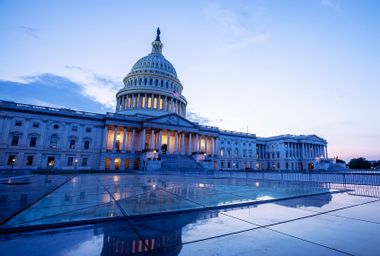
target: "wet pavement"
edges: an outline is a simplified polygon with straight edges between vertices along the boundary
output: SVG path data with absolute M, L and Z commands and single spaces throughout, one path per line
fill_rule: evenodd
M 8 229 L 0 235 L 0 251 L 5 255 L 306 255 L 378 255 L 380 251 L 380 197 L 357 193 L 364 188 L 356 190 L 340 190 L 333 184 L 313 182 L 290 182 L 204 176 L 190 176 L 147 174 L 103 175 L 94 175 L 64 176 L 54 189 L 25 208 L 1 225 L 0 230 Z M 84 220 L 94 220 L 92 224 L 78 225 Z M 6 189 L 2 189 L 0 196 L 6 195 Z M 44 225 L 53 225 L 45 230 Z M 59 228 L 54 224 L 61 224 Z

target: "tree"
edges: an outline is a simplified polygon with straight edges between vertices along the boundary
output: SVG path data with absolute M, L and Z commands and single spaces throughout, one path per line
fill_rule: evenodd
M 340 163 L 345 164 L 347 163 L 345 161 L 338 158 L 336 158 L 336 163 Z
M 348 164 L 349 168 L 352 169 L 371 169 L 371 163 L 364 158 L 365 157 L 361 157 L 359 158 L 353 159 L 352 158 Z
M 375 168 L 380 168 L 380 160 L 377 161 L 372 164 L 372 166 Z

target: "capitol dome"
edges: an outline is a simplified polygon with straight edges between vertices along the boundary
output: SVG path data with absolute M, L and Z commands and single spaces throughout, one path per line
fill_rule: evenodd
M 156 39 L 152 43 L 152 52 L 146 56 L 140 59 L 135 63 L 127 76 L 123 79 L 124 87 L 116 94 L 117 102 L 116 112 L 130 115 L 134 115 L 138 114 L 142 115 L 155 116 L 171 113 L 176 113 L 184 117 L 186 116 L 186 108 L 187 102 L 185 98 L 182 94 L 183 87 L 180 81 L 177 77 L 176 71 L 173 65 L 163 56 L 162 51 L 163 45 L 160 39 L 160 31 L 158 27 Z

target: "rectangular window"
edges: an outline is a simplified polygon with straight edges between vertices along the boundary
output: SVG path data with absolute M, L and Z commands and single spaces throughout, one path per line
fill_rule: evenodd
M 22 121 L 16 121 L 15 124 L 15 126 L 22 126 Z
M 84 149 L 87 149 L 85 150 L 89 149 L 90 145 L 90 141 L 85 141 L 84 144 Z
M 31 137 L 30 140 L 29 146 L 31 147 L 35 147 L 36 146 L 37 138 L 38 137 Z
M 33 125 L 34 128 L 38 128 L 40 124 L 38 122 L 34 122 Z
M 50 168 L 54 167 L 55 161 L 55 157 L 51 156 L 49 156 L 47 160 L 47 163 L 48 167 L 52 167 Z
M 163 100 L 164 99 L 160 98 L 159 109 L 163 109 Z
M 12 145 L 13 146 L 17 146 L 19 141 L 19 136 L 18 135 L 14 135 L 12 138 L 11 146 Z
M 88 163 L 88 159 L 89 158 L 86 157 L 82 158 L 82 166 L 85 167 L 86 167 Z
M 74 140 L 70 140 L 70 143 L 69 148 L 71 149 L 75 149 L 75 145 L 76 141 Z
M 92 130 L 91 127 L 87 127 L 86 130 L 87 133 L 91 133 Z
M 27 156 L 26 164 L 27 166 L 31 166 L 33 163 L 33 156 Z
M 16 161 L 15 155 L 9 155 L 8 160 L 8 165 L 14 165 Z
M 147 108 L 151 108 L 152 104 L 152 98 L 150 97 L 148 97 L 148 101 Z
M 67 166 L 73 166 L 73 157 L 68 157 L 67 162 Z
M 157 97 L 154 97 L 153 102 L 153 108 L 156 109 L 157 109 Z
M 78 126 L 72 126 L 72 131 L 77 131 L 78 130 Z

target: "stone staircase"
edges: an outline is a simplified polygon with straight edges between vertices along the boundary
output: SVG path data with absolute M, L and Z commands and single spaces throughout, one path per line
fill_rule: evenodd
M 161 167 L 160 171 L 170 171 L 191 172 L 202 172 L 206 170 L 198 163 L 192 158 L 190 156 L 182 155 L 161 155 Z

